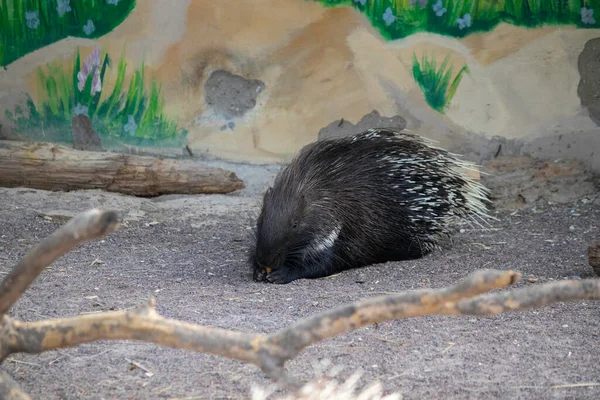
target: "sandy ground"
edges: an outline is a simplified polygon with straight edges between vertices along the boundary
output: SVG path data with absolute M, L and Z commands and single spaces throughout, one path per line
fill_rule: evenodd
M 593 276 L 585 255 L 588 244 L 600 240 L 600 207 L 580 203 L 524 210 L 514 214 L 502 213 L 493 230 L 485 232 L 467 227 L 457 233 L 454 247 L 416 261 L 376 265 L 320 280 L 304 280 L 281 286 L 253 283 L 246 261 L 249 230 L 258 211 L 259 195 L 276 169 L 254 167 L 237 171 L 249 187 L 233 195 L 173 196 L 145 200 L 97 191 L 55 193 L 26 189 L 0 189 L 0 273 L 4 274 L 36 243 L 65 222 L 41 217 L 39 213 L 66 214 L 94 207 L 117 208 L 126 220 L 122 228 L 105 239 L 87 243 L 59 259 L 41 275 L 12 310 L 12 316 L 28 321 L 134 307 L 156 295 L 158 311 L 163 315 L 195 323 L 231 329 L 267 333 L 337 305 L 387 292 L 447 286 L 478 268 L 516 269 L 524 273 L 520 287 L 573 277 L 584 278 Z M 327 340 L 304 351 L 287 365 L 291 374 L 306 380 L 313 376 L 312 363 L 324 359 L 344 367 L 342 379 L 360 367 L 364 370 L 361 386 L 378 378 L 387 392 L 398 391 L 407 399 L 435 398 L 454 399 L 505 399 L 600 398 L 600 310 L 598 302 L 583 301 L 556 304 L 540 309 L 481 318 L 441 316 L 390 321 Z M 2 365 L 35 399 L 90 399 L 249 398 L 251 384 L 269 385 L 263 373 L 255 366 L 224 358 L 160 347 L 152 344 L 124 341 L 95 343 L 36 355 L 15 354 Z M 151 378 L 138 368 L 130 370 L 130 359 L 153 371 Z

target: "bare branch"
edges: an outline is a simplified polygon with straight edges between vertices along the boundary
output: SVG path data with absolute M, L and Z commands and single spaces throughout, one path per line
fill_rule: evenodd
M 15 353 L 38 353 L 59 348 L 70 347 L 100 340 L 141 340 L 171 347 L 213 354 L 255 363 L 259 360 L 252 343 L 259 335 L 201 326 L 162 317 L 154 309 L 154 297 L 149 303 L 130 311 L 117 311 L 25 323 L 5 317 L 0 348 L 0 360 L 4 360 L 9 355 Z
M 360 327 L 393 319 L 435 314 L 439 314 L 448 303 L 452 304 L 456 301 L 474 296 L 495 289 L 503 288 L 518 282 L 520 274 L 513 271 L 483 270 L 471 274 L 451 287 L 431 290 L 427 289 L 372 298 L 341 306 L 318 315 L 311 317 L 273 335 L 271 342 L 284 348 L 290 358 L 306 347 L 329 337 L 348 332 Z
M 58 258 L 73 248 L 77 244 L 109 234 L 118 228 L 117 212 L 111 211 L 104 211 L 96 209 L 92 209 L 76 216 L 63 226 L 36 245 L 28 253 L 11 271 L 0 284 L 0 318 L 4 316 L 29 286 L 45 268 Z
M 371 324 L 399 318 L 432 315 L 464 314 L 491 315 L 503 312 L 543 306 L 554 302 L 581 299 L 600 299 L 600 279 L 556 282 L 509 291 L 478 295 L 491 290 L 503 288 L 517 282 L 521 274 L 513 271 L 483 270 L 471 274 L 454 285 L 447 288 L 418 290 L 363 300 L 336 308 L 314 316 L 267 336 L 201 326 L 163 317 L 156 312 L 153 299 L 146 305 L 131 311 L 110 312 L 35 322 L 19 322 L 5 317 L 0 345 L 0 360 L 16 352 L 36 353 L 101 340 L 140 340 L 165 346 L 218 355 L 255 364 L 274 380 L 297 388 L 301 383 L 286 375 L 282 366 L 305 348 L 328 338 Z
M 471 299 L 463 300 L 455 304 L 449 305 L 447 314 L 480 315 L 492 315 L 512 311 L 523 311 L 528 309 L 541 307 L 558 302 L 578 300 L 600 300 L 600 279 L 592 278 L 581 280 L 567 280 L 525 287 L 506 292 L 495 293 L 482 295 Z

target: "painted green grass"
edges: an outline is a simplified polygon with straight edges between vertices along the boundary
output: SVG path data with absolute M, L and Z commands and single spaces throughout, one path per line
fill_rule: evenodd
M 463 66 L 452 81 L 452 76 L 453 68 L 452 64 L 448 64 L 450 55 L 446 57 L 438 68 L 435 58 L 430 59 L 424 54 L 419 62 L 415 54 L 413 54 L 413 65 L 412 70 L 414 79 L 419 85 L 424 95 L 426 100 L 431 107 L 441 113 L 444 113 L 456 91 L 464 73 L 469 73 L 467 65 Z
M 44 68 L 37 68 L 37 98 L 35 102 L 29 95 L 24 108 L 20 106 L 15 107 L 14 112 L 6 111 L 7 118 L 15 124 L 17 129 L 22 135 L 40 140 L 67 143 L 72 143 L 71 122 L 72 117 L 81 113 L 88 115 L 92 121 L 93 126 L 106 146 L 125 144 L 140 146 L 167 146 L 180 147 L 185 141 L 187 131 L 178 129 L 177 123 L 163 114 L 164 100 L 160 87 L 154 79 L 147 88 L 144 65 L 134 71 L 127 86 L 125 82 L 127 65 L 123 56 L 119 61 L 111 91 L 106 93 L 106 80 L 113 63 L 108 54 L 101 58 L 97 47 L 82 63 L 79 51 L 75 55 L 72 66 L 68 68 L 57 62 L 50 63 Z
M 315 0 L 327 6 L 351 6 L 363 12 L 385 38 L 391 40 L 405 37 L 418 32 L 432 32 L 457 37 L 463 37 L 471 33 L 489 31 L 502 21 L 521 26 L 536 27 L 548 24 L 566 24 L 584 28 L 589 27 L 600 28 L 600 1 L 596 0 L 401 0 Z
M 97 38 L 107 33 L 123 22 L 136 5 L 136 0 L 0 0 L 0 66 L 5 67 L 14 61 L 31 52 L 69 36 L 89 38 Z

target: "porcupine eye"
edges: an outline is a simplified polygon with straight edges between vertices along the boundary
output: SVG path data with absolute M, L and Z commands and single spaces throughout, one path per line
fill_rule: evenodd
M 298 221 L 296 220 L 295 219 L 292 223 L 292 228 L 295 229 L 296 229 L 298 225 Z

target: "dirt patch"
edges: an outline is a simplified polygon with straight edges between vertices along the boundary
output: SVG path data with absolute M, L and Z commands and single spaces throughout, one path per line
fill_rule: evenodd
M 525 207 L 535 207 L 550 203 L 566 204 L 581 200 L 591 202 L 598 199 L 598 178 L 590 173 L 579 161 L 562 159 L 551 161 L 537 159 L 527 156 L 500 156 L 484 164 L 484 171 L 490 175 L 482 175 L 482 183 L 491 190 L 494 201 L 494 206 L 498 209 L 510 210 Z
M 319 280 L 301 280 L 282 286 L 254 283 L 245 263 L 249 231 L 259 210 L 260 190 L 249 188 L 232 195 L 166 196 L 152 201 L 96 191 L 57 193 L 24 189 L 1 189 L 0 273 L 6 273 L 29 248 L 65 222 L 40 216 L 40 211 L 59 217 L 61 210 L 81 211 L 93 207 L 117 207 L 127 219 L 123 227 L 107 238 L 78 246 L 47 269 L 14 307 L 10 315 L 27 321 L 137 306 L 156 295 L 158 312 L 168 317 L 216 327 L 266 333 L 341 304 L 388 292 L 446 286 L 479 268 L 517 269 L 524 274 L 520 287 L 573 277 L 594 277 L 586 255 L 587 246 L 599 240 L 600 209 L 589 204 L 573 203 L 497 214 L 493 230 L 483 231 L 465 226 L 456 234 L 454 247 L 419 260 L 376 265 Z M 378 378 L 387 392 L 400 391 L 406 399 L 572 398 L 593 399 L 600 397 L 600 386 L 569 387 L 560 385 L 598 383 L 600 312 L 597 302 L 581 301 L 555 304 L 540 309 L 481 318 L 440 316 L 390 321 L 333 338 L 307 349 L 287 365 L 292 374 L 306 380 L 312 376 L 311 362 L 326 359 L 345 367 L 339 378 L 346 379 L 356 368 L 363 368 L 362 386 Z M 95 343 L 36 355 L 16 354 L 2 365 L 34 398 L 55 399 L 169 398 L 191 396 L 206 399 L 248 399 L 251 384 L 270 384 L 261 371 L 252 365 L 224 358 L 129 341 Z M 151 378 L 138 368 L 131 370 L 128 360 L 136 361 L 155 373 Z

